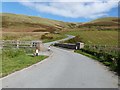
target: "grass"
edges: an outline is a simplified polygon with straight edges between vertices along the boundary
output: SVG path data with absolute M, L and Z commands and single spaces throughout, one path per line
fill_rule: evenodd
M 68 32 L 65 32 L 65 34 L 68 34 L 76 36 L 75 38 L 65 41 L 65 42 L 70 43 L 83 42 L 85 43 L 85 48 L 84 48 L 81 50 L 76 50 L 75 52 L 82 54 L 93 59 L 97 60 L 101 62 L 105 65 L 110 67 L 110 70 L 118 72 L 116 71 L 118 71 L 118 67 L 117 63 L 118 59 L 118 53 L 115 48 L 112 47 L 115 46 L 115 47 L 118 46 L 118 31 L 113 31 L 115 30 L 109 31 L 97 31 L 93 30 L 95 31 L 81 30 L 82 31 L 78 30 L 75 30 L 74 28 L 74 31 L 72 30 Z M 95 51 L 93 47 L 87 48 L 86 46 L 95 46 L 93 45 L 97 46 L 96 50 Z M 104 48 L 100 46 L 102 46 L 109 46 L 111 47 L 106 47 Z
M 111 54 L 111 55 L 107 53 L 104 52 L 104 55 L 101 56 L 99 52 L 99 56 L 98 53 L 94 52 L 94 56 L 92 52 L 91 55 L 89 50 L 88 49 L 89 53 L 86 52 L 82 50 L 75 50 L 76 53 L 79 53 L 86 56 L 91 58 L 95 60 L 99 60 L 98 61 L 103 63 L 105 65 L 111 68 L 109 69 L 116 72 L 118 71 L 118 66 L 117 61 L 118 63 L 119 58 L 114 56 Z M 114 61 L 112 60 L 114 57 Z
M 76 53 L 79 53 L 86 56 L 91 58 L 94 59 L 98 60 L 98 58 L 90 54 L 83 52 L 80 50 L 75 50 Z
M 101 18 L 91 21 L 92 22 L 102 22 L 100 21 L 104 22 L 102 21 L 106 22 L 109 22 L 110 21 L 114 22 L 115 19 L 117 21 L 118 18 L 116 17 L 104 17 L 106 18 Z
M 26 40 L 24 41 L 29 40 L 27 41 L 32 40 L 40 40 L 42 35 L 46 34 L 44 33 L 46 32 L 2 32 L 2 39 L 5 40 Z
M 6 13 L 2 13 L 0 14 L 2 17 L 3 31 L 11 31 L 9 32 L 14 31 L 25 32 L 29 31 L 33 31 L 37 29 L 43 30 L 47 30 L 49 32 L 50 29 L 51 31 L 51 27 L 53 29 L 58 29 L 62 27 L 68 27 L 67 23 L 68 25 L 68 23 L 60 21 L 48 19 L 46 18 L 37 17 L 33 16 L 29 16 L 17 14 Z
M 65 43 L 73 43 L 74 44 L 78 42 L 82 42 L 82 40 L 79 35 L 74 38 L 73 38 L 62 42 Z
M 38 40 L 42 40 L 43 42 L 44 43 L 53 41 L 65 38 L 66 36 L 63 34 L 54 34 L 46 32 L 2 32 L 2 38 L 0 39 L 7 40 L 21 40 L 25 41 Z M 41 38 L 44 34 L 46 37 L 45 38 Z
M 43 39 L 43 43 L 50 42 L 62 39 L 67 38 L 65 37 L 68 37 L 63 34 L 46 34 L 48 35 L 44 35 L 47 36 Z
M 49 56 L 41 56 L 43 55 L 34 57 L 33 56 L 27 55 L 26 54 L 24 51 L 25 50 L 17 49 L 19 50 L 14 49 L 16 50 L 10 49 L 5 49 L 4 51 L 3 49 L 2 58 L 2 76 L 0 77 L 3 77 L 14 72 L 22 69 L 34 64 L 43 60 Z
M 61 21 L 54 20 L 43 18 L 33 16 L 29 16 L 17 14 L 3 13 L 2 12 L 2 16 L 5 21 L 14 22 L 24 22 L 37 23 L 47 25 L 45 24 L 53 26 L 56 24 L 65 24 Z
M 79 36 L 81 40 L 80 41 L 84 42 L 86 44 L 91 44 L 94 45 L 92 44 L 105 45 L 111 45 L 109 46 L 114 45 L 112 46 L 116 45 L 114 46 L 118 45 L 118 32 L 116 31 L 77 31 L 79 30 L 75 31 L 66 32 L 64 33 L 76 36 Z

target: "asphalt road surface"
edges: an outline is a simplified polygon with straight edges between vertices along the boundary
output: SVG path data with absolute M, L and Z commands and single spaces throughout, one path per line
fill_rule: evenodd
M 2 87 L 5 88 L 118 88 L 118 76 L 115 75 L 110 71 L 103 65 L 98 62 L 80 54 L 74 53 L 74 52 L 70 50 L 66 50 L 54 47 L 51 47 L 52 52 L 53 52 L 51 56 L 43 61 L 20 71 L 18 71 L 14 73 L 3 78 L 2 79 Z M 47 47 L 50 43 L 51 44 L 56 42 L 54 42 L 45 44 Z M 69 36 L 69 38 L 72 38 L 72 36 Z

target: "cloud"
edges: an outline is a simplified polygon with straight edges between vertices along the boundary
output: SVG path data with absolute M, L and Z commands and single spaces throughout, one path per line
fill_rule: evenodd
M 51 0 L 51 2 L 32 2 L 28 0 L 21 0 L 20 4 L 21 2 L 21 4 L 36 10 L 36 11 L 50 14 L 60 16 L 74 18 L 96 18 L 108 15 L 107 12 L 108 12 L 113 8 L 117 7 L 118 5 L 118 0 L 89 0 L 89 3 L 88 0 L 86 0 L 83 2 L 80 0 L 74 0 L 74 2 L 70 2 L 70 0 L 64 0 L 64 3 L 63 0 L 57 0 L 57 3 L 56 1 L 55 3 L 56 0 Z

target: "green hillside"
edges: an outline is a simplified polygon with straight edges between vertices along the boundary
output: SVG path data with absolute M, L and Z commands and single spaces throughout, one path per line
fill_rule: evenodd
M 64 32 L 67 34 L 76 36 L 76 37 L 65 42 L 69 43 L 84 42 L 85 44 L 96 45 L 104 45 L 113 46 L 117 46 L 118 44 L 118 32 L 116 31 L 73 31 L 69 32 Z
M 118 22 L 120 19 L 119 19 L 116 17 L 106 17 L 104 18 L 100 18 L 89 22 L 85 23 L 79 25 L 78 28 L 82 28 L 86 27 L 90 29 L 93 28 L 93 29 L 102 30 L 117 30 L 118 29 L 118 25 L 120 25 Z
M 2 17 L 2 25 L 3 31 L 23 31 L 21 32 L 26 31 L 33 31 L 37 32 L 42 31 L 47 31 L 51 32 L 56 30 L 60 30 L 64 28 L 68 28 L 69 27 L 69 23 L 64 22 L 60 21 L 52 20 L 44 18 L 37 17 L 33 16 L 19 15 L 17 14 L 3 13 L 1 14 L 0 14 Z M 27 30 L 28 29 L 30 30 Z
M 29 16 L 16 14 L 5 13 L 1 13 L 0 16 L 2 17 L 0 21 L 2 21 L 2 28 L 3 28 L 2 30 L 6 32 L 6 31 L 9 32 L 53 32 L 58 31 L 58 32 L 62 30 L 66 30 L 78 28 L 82 29 L 85 28 L 86 30 L 89 29 L 91 30 L 91 28 L 101 30 L 117 30 L 119 24 L 118 22 L 118 18 L 116 17 L 109 17 L 101 18 L 91 21 L 92 22 L 82 23 L 66 22 L 54 20 L 49 19 L 45 18 L 37 17 L 33 16 Z
M 119 23 L 117 22 L 118 18 L 116 17 L 103 17 L 105 18 L 101 18 L 91 21 L 92 22 L 103 22 L 101 21 L 106 22 L 111 22 L 109 21 L 116 23 L 116 22 Z

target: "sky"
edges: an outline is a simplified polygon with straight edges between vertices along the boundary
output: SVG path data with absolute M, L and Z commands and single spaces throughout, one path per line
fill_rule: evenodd
M 25 15 L 36 16 L 46 18 L 57 20 L 68 22 L 87 22 L 98 18 L 105 17 L 118 17 L 118 2 L 114 0 L 100 0 L 100 3 L 99 0 L 95 1 L 95 0 L 90 2 L 86 1 L 87 2 L 77 2 L 79 1 L 74 2 L 70 2 L 70 0 L 66 2 L 61 1 L 63 0 L 58 0 L 58 2 L 32 2 L 28 0 L 20 0 L 16 2 L 2 2 L 2 12 L 5 13 L 23 14 Z

